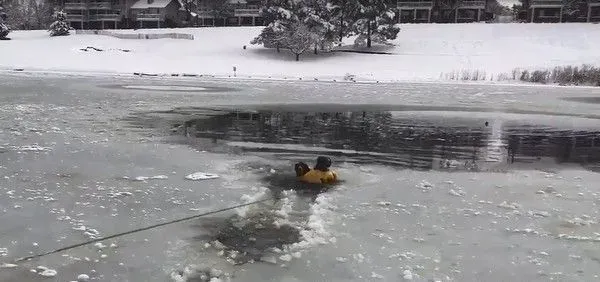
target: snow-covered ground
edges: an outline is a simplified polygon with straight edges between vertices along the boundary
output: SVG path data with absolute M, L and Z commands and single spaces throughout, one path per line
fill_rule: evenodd
M 233 66 L 237 67 L 237 77 L 290 78 L 341 80 L 346 74 L 354 75 L 361 80 L 399 81 L 414 80 L 439 80 L 449 73 L 459 73 L 463 71 L 483 71 L 489 77 L 504 73 L 511 73 L 514 68 L 551 68 L 564 65 L 600 64 L 600 36 L 600 25 L 580 23 L 563 24 L 453 24 L 443 25 L 433 24 L 403 25 L 395 47 L 380 47 L 375 49 L 393 53 L 389 55 L 360 54 L 340 52 L 316 55 L 309 51 L 296 63 L 292 54 L 283 49 L 281 53 L 248 43 L 260 32 L 261 27 L 239 27 L 145 30 L 120 30 L 116 32 L 168 33 L 173 32 L 194 34 L 195 40 L 168 39 L 152 40 L 127 40 L 98 35 L 73 35 L 66 37 L 50 38 L 46 31 L 16 31 L 11 33 L 12 41 L 2 41 L 0 50 L 0 69 L 23 68 L 27 70 L 39 70 L 122 73 L 144 72 L 151 73 L 184 73 L 226 76 L 233 75 Z M 105 51 L 80 51 L 87 47 L 99 48 Z

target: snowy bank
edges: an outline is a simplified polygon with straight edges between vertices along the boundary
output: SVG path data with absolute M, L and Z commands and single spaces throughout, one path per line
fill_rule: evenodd
M 310 52 L 303 55 L 300 62 L 295 62 L 292 54 L 283 49 L 281 53 L 248 43 L 260 32 L 261 27 L 238 27 L 144 30 L 119 30 L 118 33 L 190 33 L 196 40 L 165 39 L 147 40 L 119 39 L 111 36 L 77 34 L 65 37 L 50 38 L 46 31 L 16 31 L 11 33 L 12 41 L 3 41 L 0 54 L 0 69 L 48 70 L 74 72 L 143 73 L 186 73 L 225 76 L 233 75 L 233 66 L 237 68 L 237 77 L 267 78 L 300 77 L 307 79 L 343 79 L 348 73 L 360 80 L 403 81 L 429 81 L 447 78 L 447 74 L 465 71 L 481 71 L 488 76 L 511 72 L 516 68 L 526 69 L 547 68 L 564 65 L 600 64 L 600 52 L 596 51 L 600 43 L 600 25 L 580 23 L 563 24 L 457 24 L 439 25 L 433 24 L 403 25 L 394 47 L 378 49 L 391 53 L 386 55 L 337 52 L 315 55 Z M 93 47 L 103 50 L 83 49 Z

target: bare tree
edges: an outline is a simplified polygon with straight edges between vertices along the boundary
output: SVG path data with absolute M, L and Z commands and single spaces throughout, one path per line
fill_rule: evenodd
M 294 55 L 295 53 L 295 60 L 298 61 L 301 54 L 310 49 L 315 43 L 313 40 L 312 34 L 307 26 L 299 22 L 292 22 L 288 27 L 286 31 L 285 44 Z

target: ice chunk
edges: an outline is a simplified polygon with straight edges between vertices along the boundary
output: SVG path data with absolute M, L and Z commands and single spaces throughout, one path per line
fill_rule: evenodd
M 265 257 L 261 257 L 261 261 L 270 263 L 275 264 L 277 263 L 276 258 L 272 256 L 263 256 Z
M 504 201 L 497 206 L 506 209 L 515 210 L 520 208 L 520 205 L 516 203 L 509 203 L 505 201 Z
M 51 149 L 48 147 L 42 147 L 38 145 L 30 145 L 26 146 L 22 146 L 17 148 L 18 151 L 32 151 L 34 152 L 47 151 Z
M 365 258 L 364 255 L 363 255 L 359 253 L 358 254 L 354 254 L 353 257 L 357 262 L 361 263 L 363 262 Z
M 409 270 L 404 270 L 403 274 L 403 278 L 406 280 L 413 280 L 413 275 L 411 271 Z
M 4 263 L 0 265 L 0 268 L 15 268 L 19 266 L 15 264 L 6 263 Z
M 161 180 L 168 179 L 168 176 L 164 175 L 159 175 L 157 176 L 153 176 L 149 177 L 143 176 L 139 176 L 134 178 L 135 181 L 143 181 L 156 179 Z
M 99 249 L 107 248 L 106 247 L 106 245 L 105 245 L 100 242 L 97 243 L 93 245 L 95 246 L 95 247 Z
M 465 193 L 461 190 L 458 190 L 450 189 L 449 192 L 450 195 L 460 197 L 464 196 Z
M 283 261 L 288 262 L 292 260 L 292 256 L 288 254 L 284 254 L 286 255 L 282 255 L 278 258 Z
M 219 176 L 215 174 L 206 173 L 200 172 L 196 172 L 186 176 L 185 179 L 190 180 L 196 181 L 197 180 L 205 180 L 219 178 Z
M 377 203 L 377 205 L 382 206 L 387 206 L 391 205 L 391 202 L 383 201 L 381 201 Z
M 47 277 L 53 277 L 57 275 L 57 271 L 52 269 L 46 269 L 44 270 L 40 273 L 38 273 L 42 276 Z
M 212 244 L 215 249 L 222 250 L 226 248 L 226 246 L 219 241 L 217 240 L 216 240 L 212 242 Z
M 336 261 L 343 263 L 347 262 L 348 260 L 347 258 L 341 257 L 336 257 Z
M 85 282 L 89 281 L 90 277 L 86 274 L 80 274 L 79 276 L 78 274 L 77 281 L 80 282 Z
M 423 180 L 417 186 L 417 188 L 420 188 L 423 192 L 430 191 L 433 187 L 433 185 L 432 184 L 428 182 Z

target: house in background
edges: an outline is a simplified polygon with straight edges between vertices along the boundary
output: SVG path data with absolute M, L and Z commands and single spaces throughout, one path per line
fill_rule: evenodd
M 600 22 L 600 0 L 588 0 L 588 5 L 587 22 Z
M 406 0 L 400 0 L 397 2 L 399 14 L 399 23 L 430 23 L 432 20 L 432 11 L 434 7 L 433 1 L 429 0 L 412 1 Z
M 139 0 L 131 6 L 131 12 L 136 24 L 136 28 L 146 28 L 177 27 L 182 20 L 183 20 L 181 10 L 183 5 L 177 0 Z
M 571 1 L 553 0 L 532 0 L 528 2 L 527 13 L 527 21 L 534 23 L 550 23 L 573 22 L 600 22 L 600 0 L 575 0 Z
M 477 22 L 489 19 L 486 13 L 487 2 L 491 0 L 397 0 L 397 9 L 400 15 L 398 19 L 400 23 L 456 23 Z
M 105 29 L 132 28 L 174 27 L 178 26 L 185 17 L 184 11 L 182 11 L 182 4 L 177 0 L 65 0 L 62 6 L 63 10 L 67 13 L 67 19 L 72 27 L 79 29 Z
M 127 15 L 123 13 L 122 7 L 126 7 L 126 0 L 66 0 L 63 4 L 63 10 L 68 14 L 67 19 L 72 27 L 82 29 L 92 29 L 117 28 L 121 27 L 121 23 Z
M 535 22 L 554 23 L 562 22 L 563 10 L 563 4 L 562 0 L 534 0 L 530 2 L 530 15 L 531 22 Z
M 260 14 L 260 9 L 263 5 L 261 0 L 198 0 L 198 11 L 196 12 L 198 16 L 198 25 L 203 26 L 259 26 L 265 24 Z
M 175 27 L 189 24 L 195 26 L 258 26 L 266 24 L 259 13 L 264 0 L 196 0 L 192 2 L 184 2 L 193 5 L 185 8 L 180 0 L 63 0 L 62 6 L 67 15 L 67 19 L 74 28 L 82 29 Z M 391 0 L 387 2 L 396 7 L 398 23 L 462 23 L 488 21 L 492 19 L 491 6 L 498 0 Z M 600 22 L 600 0 L 525 0 L 523 4 L 523 10 L 520 16 L 522 21 L 533 22 Z

